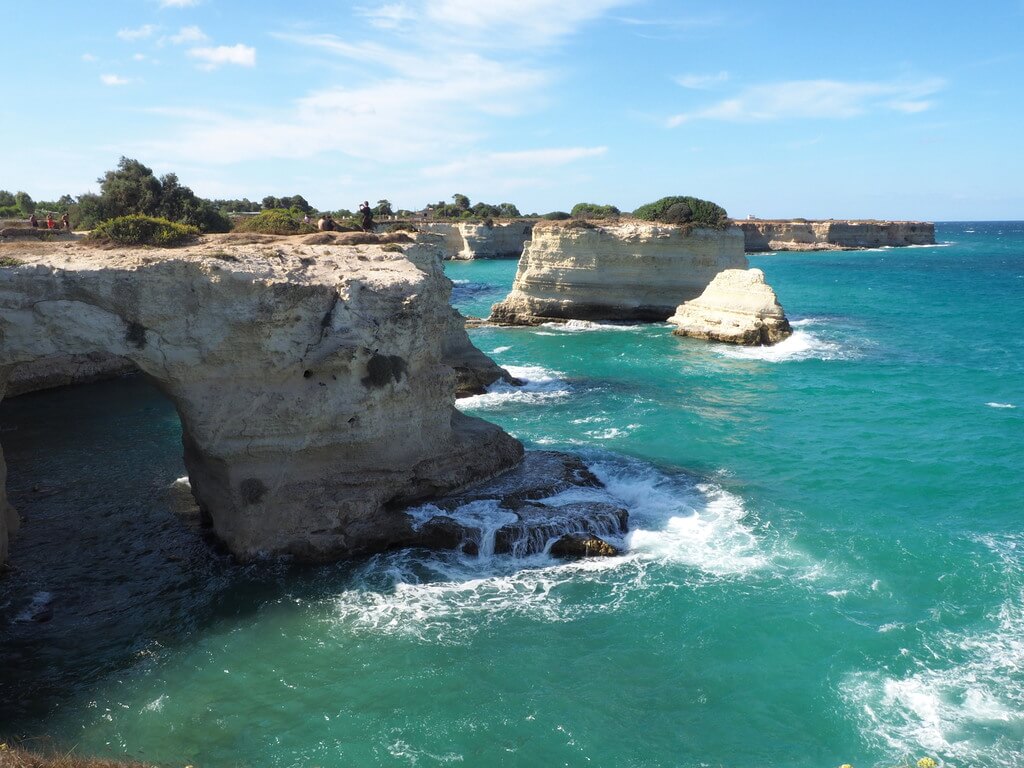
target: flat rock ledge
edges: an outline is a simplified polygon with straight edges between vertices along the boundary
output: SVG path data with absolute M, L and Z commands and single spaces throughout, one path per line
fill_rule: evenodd
M 609 556 L 620 553 L 618 548 L 603 539 L 619 537 L 628 530 L 628 511 L 607 501 L 586 500 L 587 492 L 603 489 L 603 485 L 577 456 L 553 451 L 529 451 L 519 466 L 491 480 L 408 510 L 409 528 L 403 545 L 438 550 L 456 550 L 468 555 L 510 554 L 521 557 L 545 552 L 564 557 Z
M 680 301 L 696 297 L 722 269 L 747 267 L 742 230 L 736 227 L 719 230 L 634 221 L 599 226 L 589 222 L 572 220 L 564 222 L 541 222 L 534 227 L 531 241 L 526 244 L 510 295 L 492 307 L 490 321 L 497 324 L 529 326 L 576 319 L 594 321 L 666 321 Z
M 679 306 L 669 322 L 677 326 L 673 333 L 680 336 L 744 345 L 773 345 L 789 337 L 792 330 L 774 291 L 765 281 L 763 272 L 758 269 L 729 269 L 720 272 L 700 296 Z
M 193 495 L 214 532 L 240 559 L 287 554 L 307 562 L 385 550 L 407 539 L 408 523 L 400 508 L 496 476 L 521 462 L 523 445 L 495 425 L 460 413 L 454 406 L 455 372 L 443 357 L 446 346 L 469 345 L 461 319 L 453 313 L 438 250 L 418 243 L 330 243 L 293 238 L 204 236 L 196 244 L 177 249 L 97 248 L 85 242 L 5 244 L 0 249 L 8 264 L 0 268 L 0 398 L 17 368 L 46 360 L 98 354 L 126 360 L 157 383 L 176 408 L 182 424 L 184 459 Z M 4 493 L 5 466 L 0 452 L 0 561 L 18 519 Z

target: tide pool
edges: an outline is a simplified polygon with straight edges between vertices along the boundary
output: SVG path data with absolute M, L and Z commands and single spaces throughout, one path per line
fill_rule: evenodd
M 581 454 L 632 517 L 623 557 L 566 564 L 546 558 L 473 557 L 406 552 L 318 568 L 234 564 L 205 541 L 181 485 L 180 428 L 171 406 L 143 380 L 123 380 L 20 398 L 0 404 L 0 424 L 12 501 L 27 517 L 0 589 L 0 737 L 43 735 L 88 754 L 124 755 L 170 765 L 224 766 L 475 765 L 746 766 L 892 766 L 927 754 L 958 768 L 1020 766 L 1024 750 L 1024 305 L 1024 223 L 939 224 L 936 247 L 752 256 L 793 320 L 795 335 L 774 349 L 740 349 L 675 338 L 669 326 L 579 323 L 530 329 L 484 327 L 470 332 L 476 345 L 529 384 L 460 401 L 463 411 L 494 421 L 531 446 Z M 456 306 L 480 317 L 509 291 L 515 261 L 449 263 Z M 33 606 L 52 606 L 52 620 L 32 622 Z

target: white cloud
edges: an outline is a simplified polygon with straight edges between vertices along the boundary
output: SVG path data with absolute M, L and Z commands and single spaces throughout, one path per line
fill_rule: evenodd
M 418 14 L 405 3 L 396 3 L 381 6 L 377 8 L 357 8 L 357 13 L 368 19 L 373 26 L 383 29 L 395 29 L 407 22 L 418 18 Z
M 133 60 L 138 61 L 143 61 L 147 58 L 144 54 L 140 53 L 137 53 L 132 56 Z
M 189 26 L 181 27 L 176 34 L 168 36 L 167 40 L 175 45 L 206 42 L 209 38 L 200 27 L 193 25 Z
M 201 61 L 201 68 L 211 70 L 225 64 L 231 64 L 240 66 L 251 67 L 255 66 L 256 60 L 256 52 L 255 48 L 242 44 L 237 44 L 233 46 L 224 46 L 193 48 L 188 51 L 187 55 Z
M 536 110 L 553 98 L 548 88 L 558 74 L 544 68 L 542 55 L 556 42 L 608 8 L 629 0 L 545 0 L 495 0 L 494 4 L 456 0 L 405 0 L 358 11 L 382 30 L 372 41 L 339 34 L 272 34 L 281 40 L 327 54 L 331 62 L 322 69 L 344 73 L 335 87 L 325 86 L 280 107 L 264 106 L 242 112 L 167 113 L 172 132 L 166 139 L 150 139 L 132 151 L 166 157 L 173 161 L 219 164 L 272 159 L 294 160 L 333 156 L 374 165 L 379 179 L 384 167 L 403 168 L 402 179 L 417 178 L 429 185 L 446 174 L 469 173 L 468 165 L 444 164 L 452 158 L 469 158 L 476 172 L 493 172 L 502 183 L 528 172 L 530 163 L 541 169 L 600 155 L 605 147 L 560 147 L 522 152 L 488 152 L 495 117 L 512 117 Z M 199 53 L 189 55 L 213 64 Z
M 583 159 L 602 156 L 607 153 L 607 146 L 587 147 L 550 148 L 516 151 L 480 153 L 448 163 L 424 168 L 421 173 L 428 177 L 456 177 L 463 178 L 468 174 L 489 176 L 495 173 L 513 171 L 541 171 L 565 165 Z
M 200 4 L 200 0 L 160 0 L 160 7 L 165 8 L 181 8 L 194 7 Z
M 114 74 L 104 74 L 99 77 L 102 83 L 107 86 L 123 86 L 132 82 L 131 79 Z
M 762 122 L 786 119 L 848 119 L 881 109 L 906 113 L 920 112 L 930 108 L 931 102 L 922 99 L 944 88 L 944 81 L 936 78 L 918 81 L 878 82 L 847 82 L 828 80 L 791 81 L 754 86 L 745 89 L 736 96 L 697 110 L 671 116 L 666 123 L 671 127 L 697 120 L 715 120 L 735 122 Z
M 152 36 L 158 29 L 157 25 L 148 24 L 135 28 L 122 28 L 117 33 L 117 37 L 126 41 L 134 41 L 148 38 Z
M 93 54 L 89 53 L 84 53 L 81 57 L 82 61 L 90 63 L 98 61 L 98 57 Z
M 424 17 L 447 27 L 458 29 L 462 35 L 473 32 L 484 35 L 494 47 L 526 45 L 533 47 L 547 45 L 574 32 L 583 24 L 598 18 L 613 8 L 630 4 L 630 0 L 505 0 L 438 0 L 425 4 Z
M 729 74 L 725 71 L 721 71 L 715 74 L 688 74 L 677 76 L 674 81 L 681 86 L 688 89 L 709 89 L 725 82 L 729 79 Z

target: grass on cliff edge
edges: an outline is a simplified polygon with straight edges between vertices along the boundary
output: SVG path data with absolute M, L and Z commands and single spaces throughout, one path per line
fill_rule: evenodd
M 174 222 L 167 219 L 140 215 L 128 215 L 101 222 L 90 234 L 89 239 L 94 241 L 114 243 L 120 245 L 145 245 L 165 248 L 182 245 L 194 239 L 199 233 L 199 228 Z
M 303 221 L 299 212 L 291 209 L 267 209 L 256 215 L 236 222 L 233 231 L 279 235 L 310 234 L 317 232 L 317 227 Z
M 147 764 L 131 761 L 118 761 L 102 759 L 93 759 L 76 756 L 71 752 L 44 753 L 14 748 L 0 742 L 0 768 L 153 768 Z

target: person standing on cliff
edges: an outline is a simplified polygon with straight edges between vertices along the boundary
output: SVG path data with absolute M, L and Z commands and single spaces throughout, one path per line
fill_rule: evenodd
M 361 226 L 364 232 L 372 232 L 374 228 L 373 215 L 372 209 L 368 206 L 368 201 L 364 201 L 359 207 L 359 211 L 361 215 Z
M 65 211 L 61 218 L 61 224 L 63 229 L 70 232 L 71 226 L 70 228 L 69 215 Z

